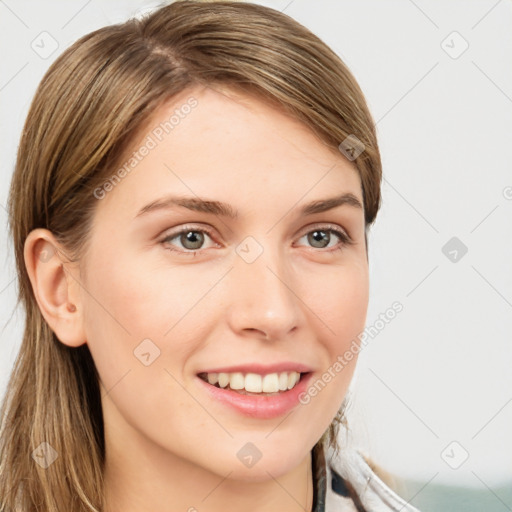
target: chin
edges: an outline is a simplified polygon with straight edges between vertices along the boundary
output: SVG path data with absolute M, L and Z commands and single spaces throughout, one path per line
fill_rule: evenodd
M 274 478 L 279 478 L 293 470 L 295 466 L 291 464 L 286 465 L 281 462 L 270 463 L 264 464 L 262 459 L 251 468 L 241 467 L 232 468 L 229 470 L 226 466 L 227 472 L 222 476 L 226 476 L 230 470 L 229 479 L 238 481 L 259 483 L 267 481 Z
M 304 450 L 304 441 L 292 441 L 288 436 L 288 440 L 281 440 L 277 443 L 273 443 L 268 440 L 254 443 L 237 443 L 234 459 L 230 449 L 228 456 L 219 454 L 217 461 L 221 463 L 215 467 L 215 472 L 225 477 L 228 473 L 231 480 L 259 482 L 266 481 L 273 477 L 278 478 L 295 469 L 304 459 L 309 454 L 309 450 Z

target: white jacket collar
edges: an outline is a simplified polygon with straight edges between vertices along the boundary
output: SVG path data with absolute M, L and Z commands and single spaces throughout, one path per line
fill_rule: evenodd
M 358 450 L 349 448 L 341 450 L 336 454 L 332 448 L 317 444 L 314 448 L 312 453 L 315 482 L 315 495 L 313 512 L 358 512 L 362 510 L 369 512 L 418 512 L 420 511 L 401 498 L 378 477 L 365 460 L 363 456 Z M 347 482 L 354 489 L 363 509 L 348 495 Z

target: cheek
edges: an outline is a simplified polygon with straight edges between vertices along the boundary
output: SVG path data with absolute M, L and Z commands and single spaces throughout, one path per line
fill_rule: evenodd
M 303 398 L 306 408 L 310 405 L 321 412 L 317 417 L 319 422 L 323 417 L 323 427 L 327 428 L 332 419 L 336 414 L 346 394 L 354 373 L 358 357 L 360 341 L 358 337 L 364 330 L 369 296 L 368 266 L 362 263 L 331 268 L 320 281 L 324 284 L 313 294 L 309 293 L 308 304 L 321 321 L 317 323 L 325 334 L 322 338 L 322 343 L 327 355 L 323 368 L 310 384 L 306 394 Z
M 199 413 L 197 405 L 179 383 L 183 381 L 183 370 L 189 357 L 200 344 L 201 337 L 207 334 L 198 330 L 194 306 L 207 290 L 208 282 L 193 280 L 179 272 L 148 265 L 137 265 L 125 256 L 116 258 L 110 254 L 111 261 L 116 261 L 116 265 L 104 265 L 99 259 L 94 272 L 90 272 L 86 284 L 86 328 L 88 344 L 103 386 L 102 395 L 106 406 L 104 413 L 109 421 L 120 421 L 112 416 L 117 411 L 131 425 L 138 428 L 141 421 L 156 439 L 168 430 L 178 433 L 178 426 Z
M 133 365 L 140 365 L 142 353 L 146 360 L 159 359 L 158 363 L 180 374 L 187 359 L 200 345 L 200 340 L 208 335 L 205 318 L 215 314 L 215 306 L 208 295 L 218 280 L 219 269 L 202 273 L 199 280 L 195 274 L 176 265 L 170 265 L 163 254 L 157 258 L 143 258 L 130 255 L 129 251 L 119 251 L 115 255 L 112 251 L 90 258 L 90 269 L 85 286 L 84 298 L 86 305 L 86 330 L 88 343 L 102 378 L 115 381 Z
M 325 431 L 328 427 L 340 408 L 349 388 L 357 363 L 360 342 L 358 336 L 364 330 L 368 301 L 368 283 L 364 272 L 355 272 L 348 275 L 344 274 L 343 279 L 330 281 L 324 288 L 324 293 L 317 296 L 317 311 L 327 329 L 321 329 L 328 334 L 322 338 L 327 357 L 324 365 L 311 382 L 301 400 L 309 416 L 314 413 L 316 420 L 315 429 Z
M 87 282 L 90 297 L 86 298 L 91 305 L 91 313 L 102 319 L 101 324 L 111 326 L 125 336 L 131 336 L 134 340 L 152 335 L 160 337 L 171 327 L 174 319 L 185 312 L 188 295 L 194 295 L 193 289 L 197 282 L 186 282 L 183 276 L 177 271 L 173 272 L 150 258 L 144 258 L 128 250 L 110 251 L 91 257 L 89 265 L 91 269 Z M 89 323 L 98 323 L 96 318 L 89 318 Z
M 327 336 L 327 342 L 331 359 L 343 352 L 346 348 L 364 329 L 366 318 L 369 296 L 368 270 L 365 264 L 330 269 L 319 281 L 321 285 L 314 294 L 308 292 L 308 304 L 321 320 L 326 328 Z

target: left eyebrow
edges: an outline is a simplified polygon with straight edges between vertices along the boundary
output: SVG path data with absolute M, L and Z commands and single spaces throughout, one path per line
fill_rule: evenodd
M 145 206 L 137 213 L 136 217 L 146 214 L 152 211 L 171 208 L 175 206 L 183 207 L 193 211 L 208 213 L 235 219 L 239 216 L 239 212 L 226 203 L 197 197 L 187 197 L 170 196 L 156 200 L 150 203 Z M 339 206 L 347 205 L 364 211 L 363 206 L 359 199 L 353 194 L 349 192 L 330 198 L 319 200 L 315 200 L 300 207 L 298 214 L 305 216 L 327 211 Z
M 298 212 L 302 215 L 310 215 L 327 211 L 339 206 L 346 205 L 359 209 L 364 210 L 363 206 L 357 197 L 351 193 L 346 193 L 335 197 L 311 202 L 303 206 Z

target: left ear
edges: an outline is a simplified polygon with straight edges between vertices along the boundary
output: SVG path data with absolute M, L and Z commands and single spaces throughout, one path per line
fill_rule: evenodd
M 80 291 L 81 287 L 76 266 L 65 257 L 66 252 L 49 230 L 40 228 L 30 231 L 25 242 L 24 249 L 24 260 L 38 306 L 47 323 L 60 341 L 71 347 L 78 347 L 86 342 L 83 319 L 83 307 Z

